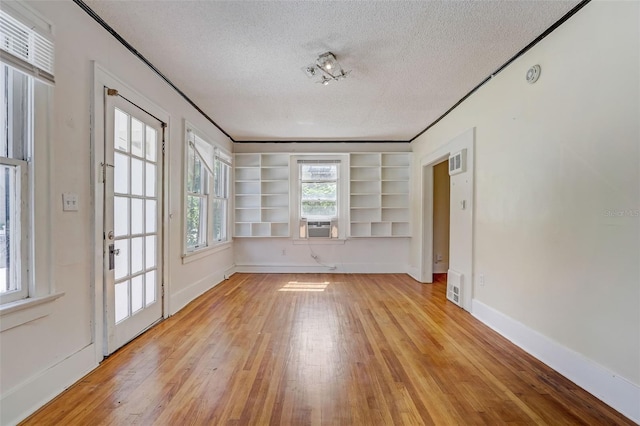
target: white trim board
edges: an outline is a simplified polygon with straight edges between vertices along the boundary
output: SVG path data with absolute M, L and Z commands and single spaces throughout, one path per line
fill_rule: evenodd
M 560 344 L 485 304 L 473 298 L 472 303 L 472 315 L 479 320 L 536 358 L 635 422 L 640 424 L 640 387 L 580 354 Z
M 277 264 L 271 263 L 267 264 L 258 263 L 254 264 L 236 264 L 236 272 L 243 273 L 352 273 L 365 274 L 369 273 L 376 274 L 408 273 L 408 265 L 400 264 L 360 263 L 327 263 L 326 265 L 316 264 Z
M 216 286 L 235 273 L 233 266 L 222 269 L 201 279 L 176 293 L 170 295 L 170 304 L 171 308 L 170 315 L 174 315 L 185 307 L 191 302 L 212 288 Z
M 414 224 L 416 231 L 413 236 L 420 238 L 419 242 L 420 258 L 417 272 L 412 272 L 412 277 L 419 277 L 418 281 L 424 283 L 432 283 L 434 270 L 433 259 L 433 200 L 434 166 L 448 159 L 451 153 L 466 150 L 466 171 L 452 176 L 450 180 L 450 225 L 449 229 L 450 239 L 448 268 L 454 269 L 460 272 L 465 276 L 461 290 L 461 307 L 467 311 L 471 311 L 474 283 L 473 266 L 474 252 L 475 168 L 474 163 L 475 127 L 472 127 L 422 157 L 419 170 L 421 202 L 419 215 Z M 464 206 L 461 210 L 459 202 Z M 455 191 L 456 180 L 458 185 Z
M 96 352 L 95 356 L 97 363 L 101 362 L 104 356 L 105 341 L 104 318 L 104 304 L 103 271 L 104 267 L 103 260 L 103 187 L 100 182 L 101 166 L 104 161 L 104 121 L 105 112 L 104 91 L 105 87 L 117 88 L 119 92 L 131 102 L 142 107 L 168 125 L 165 131 L 165 145 L 170 146 L 171 115 L 157 104 L 127 84 L 117 76 L 113 74 L 96 61 L 92 61 L 91 124 L 91 165 L 92 169 L 91 192 L 91 204 L 93 208 L 93 233 L 92 244 L 95 249 L 92 264 L 92 279 L 94 326 L 92 338 Z M 162 271 L 163 289 L 165 295 L 170 294 L 170 284 L 169 239 L 168 235 L 163 235 Z M 165 230 L 169 230 L 169 195 L 166 191 L 163 197 L 162 225 Z M 170 172 L 167 154 L 163 154 L 163 188 L 168 188 Z M 170 311 L 169 298 L 165 296 L 163 303 L 163 318 L 167 318 Z
M 99 365 L 95 361 L 95 349 L 93 344 L 85 347 L 69 357 L 63 360 L 44 371 L 35 375 L 15 388 L 5 393 L 0 402 L 0 425 L 14 425 L 23 420 L 50 401 L 71 385 L 79 380 Z

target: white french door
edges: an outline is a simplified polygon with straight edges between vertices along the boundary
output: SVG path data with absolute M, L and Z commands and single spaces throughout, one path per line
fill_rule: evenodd
M 162 149 L 163 123 L 117 94 L 108 95 L 105 89 L 104 216 L 104 273 L 106 342 L 105 355 L 112 353 L 162 318 L 162 235 L 161 231 L 162 191 Z

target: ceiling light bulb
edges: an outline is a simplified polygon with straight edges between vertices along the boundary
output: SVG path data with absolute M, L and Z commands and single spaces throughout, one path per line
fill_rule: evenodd
M 330 69 L 332 68 L 332 64 L 330 62 L 326 62 L 325 64 L 325 68 L 329 70 Z

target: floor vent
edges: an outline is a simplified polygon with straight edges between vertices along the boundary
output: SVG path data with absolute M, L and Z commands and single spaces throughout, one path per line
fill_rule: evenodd
M 459 306 L 461 306 L 461 290 L 463 282 L 463 274 L 449 268 L 447 275 L 447 298 L 454 303 Z

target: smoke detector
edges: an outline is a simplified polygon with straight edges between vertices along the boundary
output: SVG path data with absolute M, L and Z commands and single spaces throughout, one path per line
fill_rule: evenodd
M 536 82 L 539 78 L 541 73 L 541 69 L 540 65 L 536 64 L 530 68 L 529 69 L 526 74 L 526 79 L 528 83 L 532 84 Z

